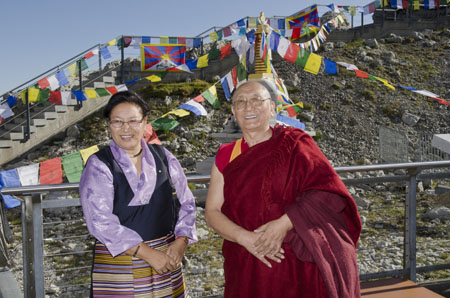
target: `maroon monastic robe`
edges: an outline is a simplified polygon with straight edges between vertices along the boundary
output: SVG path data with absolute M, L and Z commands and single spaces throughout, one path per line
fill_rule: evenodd
M 225 280 L 225 297 L 235 298 L 242 297 L 336 297 L 336 292 L 339 297 L 359 297 L 359 280 L 356 262 L 356 245 L 361 229 L 361 224 L 355 203 L 332 167 L 326 158 L 309 135 L 298 129 L 276 126 L 271 139 L 251 147 L 228 164 L 223 171 L 224 181 L 224 203 L 221 211 L 231 220 L 240 226 L 251 231 L 268 222 L 277 219 L 287 212 L 295 228 L 288 232 L 282 247 L 285 251 L 285 258 L 281 263 L 271 262 L 272 268 L 268 267 L 252 255 L 243 247 L 235 243 L 225 240 L 223 246 Z

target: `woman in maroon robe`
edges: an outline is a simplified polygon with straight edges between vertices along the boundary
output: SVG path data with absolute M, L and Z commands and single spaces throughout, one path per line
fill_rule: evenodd
M 355 203 L 329 162 L 309 135 L 301 130 L 277 125 L 271 129 L 269 121 L 274 114 L 274 98 L 276 94 L 271 82 L 261 80 L 247 82 L 239 87 L 233 96 L 232 111 L 243 133 L 243 138 L 235 142 L 221 146 L 212 169 L 210 185 L 205 212 L 207 222 L 225 239 L 223 246 L 225 281 L 225 297 L 359 297 L 359 279 L 356 261 L 356 247 L 361 229 L 361 224 Z

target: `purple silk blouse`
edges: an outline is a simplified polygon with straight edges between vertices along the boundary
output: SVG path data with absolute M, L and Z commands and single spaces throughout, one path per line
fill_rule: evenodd
M 130 228 L 121 225 L 117 216 L 112 213 L 114 197 L 113 177 L 108 167 L 93 154 L 89 159 L 81 177 L 79 189 L 81 203 L 89 232 L 107 247 L 112 256 L 116 256 L 143 241 L 139 234 Z M 143 150 L 141 170 L 141 174 L 138 178 L 137 170 L 127 153 L 111 139 L 110 146 L 114 158 L 122 169 L 129 184 L 135 195 L 128 206 L 136 206 L 148 204 L 155 188 L 156 180 L 156 172 L 155 161 L 153 156 L 144 140 L 141 141 Z M 178 161 L 170 152 L 165 149 L 168 162 L 170 175 L 180 203 L 179 217 L 174 232 L 176 236 L 187 236 L 190 244 L 197 241 L 197 234 L 195 226 L 196 207 L 194 198 L 188 186 L 187 181 L 181 166 Z

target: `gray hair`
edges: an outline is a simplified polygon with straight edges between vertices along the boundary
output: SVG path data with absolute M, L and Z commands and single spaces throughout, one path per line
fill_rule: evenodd
M 278 95 L 277 88 L 275 83 L 272 79 L 268 79 L 262 78 L 260 79 L 251 79 L 246 81 L 239 84 L 234 92 L 234 94 L 243 86 L 244 86 L 249 83 L 253 83 L 251 82 L 257 83 L 263 86 L 269 93 L 272 101 L 276 104 L 276 99 L 277 101 Z

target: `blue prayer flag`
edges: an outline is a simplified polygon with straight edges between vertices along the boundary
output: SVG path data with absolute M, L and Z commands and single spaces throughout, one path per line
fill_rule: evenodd
M 286 124 L 286 125 L 302 129 L 304 130 L 306 128 L 305 124 L 295 119 L 280 115 L 281 114 L 277 114 L 276 117 L 277 121 Z
M 399 85 L 401 87 L 408 90 L 412 91 L 416 91 L 418 90 L 412 87 L 410 87 Z
M 75 95 L 76 99 L 76 100 L 81 101 L 87 100 L 86 99 L 86 98 L 83 92 L 84 91 L 78 90 L 74 90 L 71 92 Z
M 285 29 L 285 19 L 278 19 L 278 29 Z
M 255 31 L 254 29 L 246 33 L 247 39 L 250 44 L 254 43 L 256 38 Z
M 150 44 L 151 42 L 151 37 L 149 36 L 142 36 L 142 38 L 141 42 L 144 44 Z
M 139 77 L 136 77 L 136 78 L 130 81 L 125 82 L 125 86 L 126 85 L 132 84 L 138 81 L 139 79 Z
M 242 27 L 241 29 L 240 27 L 239 34 L 241 36 L 246 35 L 246 27 Z
M 103 59 L 108 59 L 112 58 L 112 57 L 107 47 L 105 46 L 103 47 L 101 47 L 100 50 L 101 55 Z
M 222 79 L 221 77 L 221 82 L 222 88 L 227 99 L 228 101 L 231 97 L 231 96 L 228 84 L 227 79 L 228 78 L 224 77 Z
M 324 58 L 325 70 L 327 73 L 332 74 L 337 74 L 337 66 L 335 62 L 327 59 L 328 58 Z
M 60 86 L 63 86 L 69 83 L 69 81 L 68 81 L 66 76 L 64 70 L 57 72 L 56 75 L 55 75 L 58 81 Z
M 195 59 L 191 60 L 186 60 L 185 64 L 187 65 L 190 70 L 197 69 L 197 65 L 198 59 Z
M 239 19 L 241 20 L 237 21 L 237 25 L 240 27 L 246 26 L 245 20 L 243 19 Z
M 193 48 L 197 48 L 201 46 L 201 39 L 199 38 L 194 38 L 193 43 Z
M 16 99 L 14 96 L 15 95 L 10 95 L 12 96 L 9 96 L 6 100 L 10 108 L 11 108 L 15 105 Z
M 277 33 L 273 31 L 270 34 L 269 46 L 271 50 L 276 51 L 277 51 L 279 43 L 280 35 Z
M 21 186 L 20 180 L 16 169 L 13 169 L 1 172 L 0 173 L 0 190 L 4 187 L 16 187 Z M 6 208 L 13 208 L 18 206 L 21 204 L 20 201 L 9 195 L 1 195 L 5 203 Z

